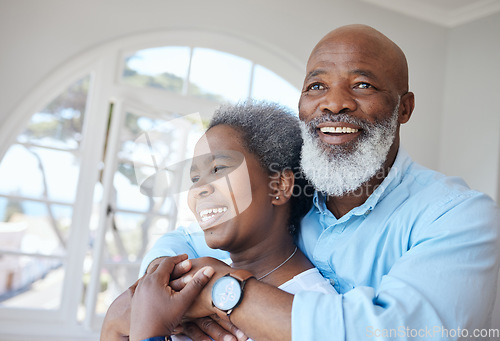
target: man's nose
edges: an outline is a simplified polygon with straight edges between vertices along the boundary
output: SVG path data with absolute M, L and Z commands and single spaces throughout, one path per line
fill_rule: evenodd
M 355 111 L 357 107 L 357 103 L 355 99 L 350 91 L 339 87 L 331 87 L 325 94 L 321 100 L 319 108 L 322 113 L 330 113 L 335 114 L 346 113 L 350 112 Z

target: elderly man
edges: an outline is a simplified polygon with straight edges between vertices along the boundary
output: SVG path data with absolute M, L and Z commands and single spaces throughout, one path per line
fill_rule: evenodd
M 242 288 L 236 288 L 242 295 L 241 301 L 222 311 L 212 305 L 211 292 L 215 279 L 236 272 L 232 268 L 210 258 L 192 259 L 193 271 L 204 265 L 211 265 L 215 270 L 214 278 L 205 288 L 190 312 L 190 316 L 203 316 L 216 313 L 227 318 L 249 337 L 258 340 L 359 340 L 374 337 L 389 337 L 401 339 L 453 339 L 466 336 L 473 337 L 474 330 L 489 327 L 495 297 L 499 260 L 499 211 L 492 200 L 483 194 L 470 190 L 462 180 L 448 177 L 420 166 L 413 161 L 400 146 L 399 127 L 410 119 L 414 106 L 414 95 L 409 90 L 406 58 L 400 48 L 380 32 L 364 25 L 350 25 L 333 30 L 317 44 L 310 56 L 299 105 L 299 116 L 303 123 L 302 167 L 307 177 L 316 189 L 313 207 L 303 220 L 297 245 L 332 284 L 339 294 L 303 292 L 293 296 L 250 277 Z M 191 258 L 220 255 L 205 246 L 202 238 L 196 240 L 180 230 L 162 237 L 143 261 L 143 270 L 158 257 L 187 252 Z

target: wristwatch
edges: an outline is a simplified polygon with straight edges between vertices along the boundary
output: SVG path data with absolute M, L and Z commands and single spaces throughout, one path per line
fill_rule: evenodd
M 224 320 L 229 321 L 230 314 L 240 303 L 243 297 L 243 290 L 248 279 L 254 277 L 251 273 L 245 270 L 239 270 L 227 274 L 216 281 L 212 288 L 212 303 L 216 310 L 217 315 Z

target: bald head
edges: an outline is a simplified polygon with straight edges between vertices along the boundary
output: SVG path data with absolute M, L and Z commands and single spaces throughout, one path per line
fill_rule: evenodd
M 334 46 L 342 46 L 347 47 L 354 51 L 363 50 L 366 54 L 379 60 L 382 67 L 387 70 L 388 74 L 396 85 L 399 93 L 404 95 L 408 90 L 408 69 L 406 57 L 400 47 L 382 33 L 369 26 L 356 24 L 352 25 L 343 26 L 330 32 L 322 38 L 312 51 L 310 59 L 316 54 L 324 51 Z

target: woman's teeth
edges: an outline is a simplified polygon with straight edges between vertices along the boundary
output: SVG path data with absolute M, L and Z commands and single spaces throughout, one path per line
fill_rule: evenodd
M 206 221 L 210 219 L 217 214 L 222 213 L 227 211 L 227 207 L 219 207 L 221 208 L 216 208 L 208 209 L 201 211 L 199 214 L 202 221 Z
M 354 133 L 358 132 L 358 129 L 347 127 L 323 127 L 319 129 L 323 133 Z

